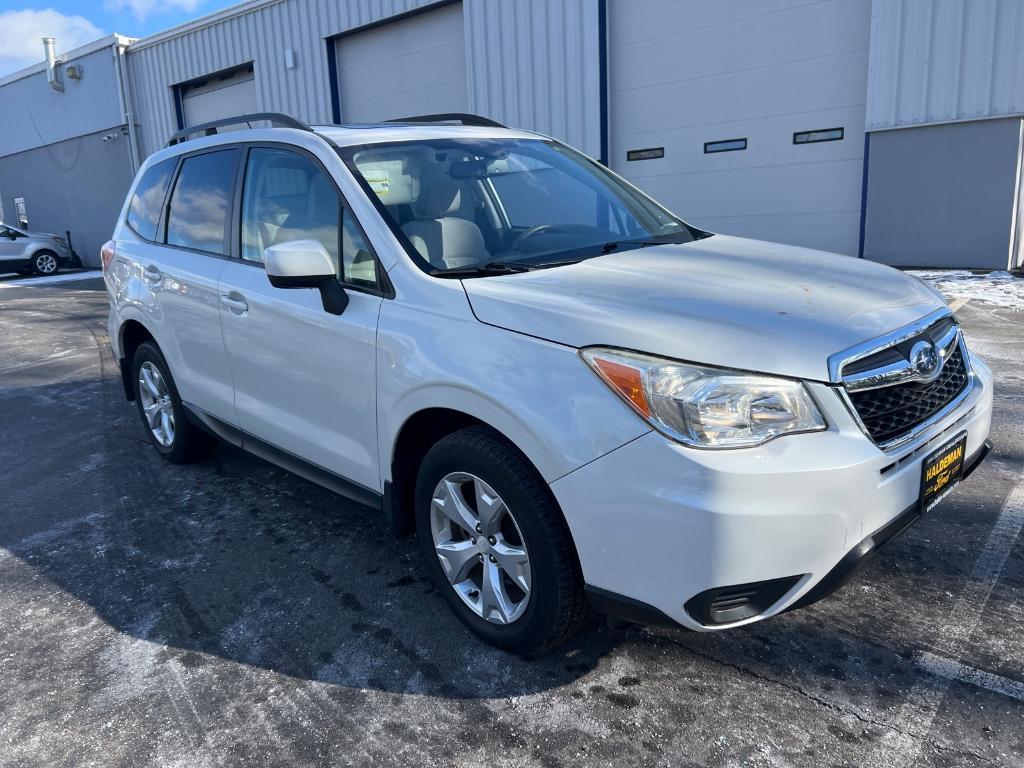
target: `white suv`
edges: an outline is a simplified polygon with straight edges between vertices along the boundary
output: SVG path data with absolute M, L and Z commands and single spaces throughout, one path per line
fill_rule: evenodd
M 697 631 L 733 627 L 811 603 L 838 588 L 873 551 L 937 503 L 988 451 L 993 384 L 989 367 L 968 352 L 954 316 L 937 293 L 913 277 L 868 261 L 705 232 L 688 225 L 604 167 L 553 139 L 470 116 L 444 115 L 387 124 L 310 128 L 284 116 L 268 116 L 279 126 L 216 134 L 219 123 L 191 128 L 145 161 L 102 258 L 111 305 L 109 334 L 126 386 L 156 450 L 175 463 L 205 456 L 215 436 L 347 496 L 380 508 L 396 535 L 416 531 L 429 568 L 455 614 L 483 639 L 508 650 L 527 651 L 560 642 L 595 610 L 631 621 L 665 622 Z

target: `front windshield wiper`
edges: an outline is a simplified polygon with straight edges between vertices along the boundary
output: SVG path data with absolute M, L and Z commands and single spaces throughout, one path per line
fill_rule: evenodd
M 533 265 L 518 264 L 501 261 L 492 261 L 488 263 L 444 269 L 436 268 L 427 273 L 432 276 L 457 278 L 463 277 L 488 276 L 523 272 L 535 269 Z
M 612 241 L 603 244 L 600 249 L 600 255 L 605 255 L 618 250 L 624 246 L 644 247 L 669 244 L 675 242 L 679 242 L 679 233 L 667 233 L 659 235 L 652 235 L 641 238 L 618 241 Z

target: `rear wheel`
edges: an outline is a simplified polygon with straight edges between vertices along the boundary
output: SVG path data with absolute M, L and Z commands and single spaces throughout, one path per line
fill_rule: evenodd
M 164 458 L 174 463 L 189 463 L 207 458 L 216 444 L 215 439 L 189 422 L 183 405 L 166 362 L 158 347 L 153 342 L 144 342 L 138 347 L 133 360 L 133 379 L 138 410 L 150 442 Z
M 506 650 L 522 653 L 556 645 L 574 634 L 590 615 L 582 587 L 582 579 L 568 531 L 551 492 L 530 464 L 512 445 L 485 427 L 470 427 L 446 436 L 432 448 L 422 462 L 417 481 L 416 504 L 418 538 L 427 563 L 441 591 L 456 615 L 483 640 Z
M 43 250 L 33 255 L 32 260 L 32 271 L 37 274 L 44 276 L 57 274 L 59 270 L 59 262 L 56 254 L 51 251 Z

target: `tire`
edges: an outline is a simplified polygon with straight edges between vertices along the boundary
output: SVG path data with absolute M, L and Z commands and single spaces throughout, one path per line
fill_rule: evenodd
M 216 439 L 192 424 L 189 420 L 164 357 L 155 343 L 147 341 L 138 347 L 132 362 L 132 377 L 139 414 L 149 441 L 163 458 L 173 463 L 180 464 L 201 461 L 209 457 L 216 445 Z M 155 401 L 160 404 L 154 409 L 157 419 L 162 412 L 170 418 L 151 424 L 147 411 Z M 143 383 L 147 379 L 156 386 L 156 390 Z M 168 435 L 167 426 L 168 422 L 171 428 Z M 163 437 L 158 436 L 158 427 Z
M 418 473 L 415 495 L 417 534 L 427 566 L 452 610 L 467 627 L 488 643 L 514 653 L 527 653 L 556 646 L 577 632 L 592 615 L 583 591 L 583 580 L 566 523 L 548 486 L 520 452 L 504 438 L 486 427 L 474 426 L 449 434 L 432 447 L 423 460 Z M 499 531 L 489 522 L 495 538 L 483 535 L 488 531 L 477 527 L 474 538 L 469 530 L 475 517 L 466 525 L 456 525 L 441 509 L 446 503 L 456 510 L 454 500 L 435 504 L 435 491 L 441 498 L 455 486 L 462 487 L 462 501 L 476 513 L 475 491 L 481 488 L 498 496 L 501 503 L 492 507 L 506 510 L 493 516 L 501 519 Z M 497 576 L 512 611 L 488 610 L 485 593 L 494 594 L 484 584 L 484 569 Z M 521 579 L 528 573 L 528 593 L 499 563 L 509 563 L 508 555 L 524 548 L 529 566 L 513 568 Z M 444 566 L 436 548 L 439 541 L 466 565 L 466 580 L 452 558 Z M 460 586 L 455 586 L 447 575 L 450 570 Z M 485 513 L 478 520 L 493 517 Z
M 59 258 L 55 252 L 47 250 L 42 250 L 35 253 L 31 258 L 32 273 L 42 276 L 49 276 L 56 275 L 60 269 Z

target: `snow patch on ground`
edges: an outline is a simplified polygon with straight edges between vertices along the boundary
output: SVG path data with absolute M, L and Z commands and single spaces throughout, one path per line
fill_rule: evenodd
M 1007 271 L 995 271 L 983 274 L 978 274 L 965 270 L 913 270 L 908 273 L 924 280 L 938 290 L 950 301 L 960 299 L 971 300 L 1007 308 L 1024 310 L 1024 279 L 1016 277 Z

